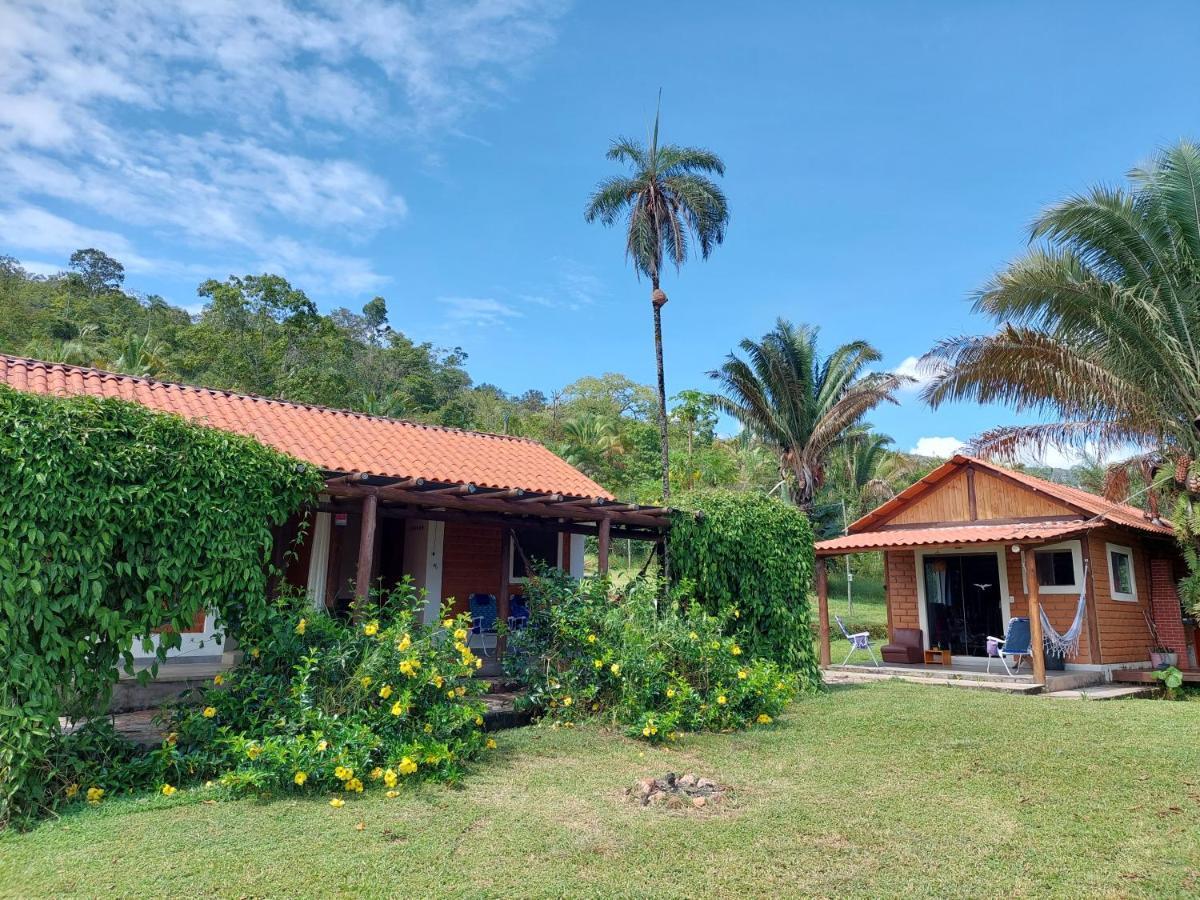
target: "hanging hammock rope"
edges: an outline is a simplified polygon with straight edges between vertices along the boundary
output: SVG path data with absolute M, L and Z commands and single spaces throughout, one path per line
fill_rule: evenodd
M 1086 587 L 1088 572 L 1088 565 L 1085 561 L 1083 576 L 1083 584 L 1073 621 L 1065 633 L 1059 634 L 1049 621 L 1044 606 L 1039 608 L 1045 647 L 1053 654 L 1060 657 L 1077 655 L 1086 609 Z

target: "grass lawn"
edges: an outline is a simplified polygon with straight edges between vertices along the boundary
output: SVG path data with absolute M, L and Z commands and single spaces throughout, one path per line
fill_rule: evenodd
M 595 727 L 553 731 L 536 727 L 500 734 L 500 749 L 458 789 L 424 785 L 389 801 L 376 791 L 334 810 L 322 799 L 202 802 L 205 791 L 107 801 L 98 809 L 79 808 L 29 834 L 0 835 L 0 894 L 7 896 L 141 895 L 254 896 L 693 896 L 701 895 L 1196 896 L 1200 888 L 1200 706 L 1149 701 L 1089 703 L 885 683 L 835 689 L 799 704 L 776 724 L 744 734 L 687 737 L 676 749 L 652 749 Z M 720 810 L 675 812 L 626 804 L 621 790 L 642 775 L 694 771 L 732 785 L 737 798 Z

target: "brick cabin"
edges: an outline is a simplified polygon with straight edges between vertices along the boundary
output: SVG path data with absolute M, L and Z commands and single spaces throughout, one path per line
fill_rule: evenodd
M 125 400 L 216 428 L 247 436 L 321 468 L 326 485 L 311 507 L 277 531 L 274 554 L 287 582 L 305 590 L 315 608 L 340 613 L 373 586 L 389 587 L 406 575 L 427 592 L 426 621 L 434 622 L 445 599 L 458 611 L 466 610 L 472 593 L 495 596 L 500 620 L 508 616 L 512 596 L 520 593 L 531 561 L 549 562 L 579 578 L 583 572 L 585 538 L 592 534 L 598 541 L 600 570 L 607 570 L 609 543 L 615 536 L 659 542 L 667 525 L 667 510 L 617 502 L 609 492 L 537 442 L 523 438 L 433 426 L 0 354 L 0 384 L 22 391 L 63 396 L 84 395 Z M 200 616 L 175 655 L 197 658 L 222 656 L 222 646 L 213 640 L 213 615 Z
M 921 647 L 950 649 L 954 658 L 985 656 L 988 635 L 1002 636 L 1008 620 L 1041 607 L 1055 630 L 1066 632 L 1083 596 L 1084 620 L 1077 653 L 1065 659 L 1066 669 L 1101 671 L 1107 679 L 1120 670 L 1148 668 L 1153 642 L 1146 616 L 1154 622 L 1161 643 L 1178 654 L 1179 668 L 1196 668 L 1196 635 L 1183 621 L 1176 585 L 1185 572 L 1170 524 L 1150 518 L 1145 511 L 960 454 L 850 526 L 846 535 L 817 543 L 818 558 L 870 551 L 883 552 L 889 640 L 895 642 L 898 630 L 919 631 Z M 824 599 L 824 565 L 817 572 L 822 615 L 822 663 L 829 666 L 828 613 Z M 1120 681 L 1140 678 L 1138 672 L 1115 675 Z

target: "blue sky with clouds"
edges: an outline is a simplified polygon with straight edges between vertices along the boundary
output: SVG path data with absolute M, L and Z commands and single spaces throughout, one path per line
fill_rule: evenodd
M 1024 246 L 1026 225 L 1041 206 L 1098 181 L 1115 182 L 1164 142 L 1199 136 L 1195 62 L 1200 10 L 1193 3 L 665 3 L 487 0 L 406 5 L 375 0 L 293 3 L 0 0 L 0 249 L 38 270 L 54 270 L 75 247 L 98 246 L 126 263 L 131 287 L 191 306 L 200 279 L 268 270 L 285 274 L 327 309 L 386 296 L 393 325 L 415 338 L 466 348 L 473 377 L 511 390 L 554 389 L 582 375 L 618 370 L 649 383 L 653 370 L 648 290 L 624 263 L 620 234 L 581 220 L 589 188 L 612 170 L 603 153 L 614 135 L 644 135 L 661 85 L 665 140 L 709 146 L 725 156 L 732 220 L 725 246 L 664 281 L 668 390 L 697 387 L 740 337 L 762 335 L 778 315 L 819 325 L 826 343 L 865 337 L 882 350 L 887 368 L 901 367 L 944 335 L 988 328 L 970 312 L 969 294 Z M 1014 419 L 1008 411 L 957 405 L 932 413 L 912 393 L 873 419 L 902 448 L 945 448 L 996 422 Z

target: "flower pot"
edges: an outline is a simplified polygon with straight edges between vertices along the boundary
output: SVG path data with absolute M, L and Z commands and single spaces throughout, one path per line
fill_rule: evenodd
M 1153 651 L 1150 653 L 1152 665 L 1155 669 L 1173 667 L 1177 665 L 1178 655 L 1176 652 L 1161 651 Z

